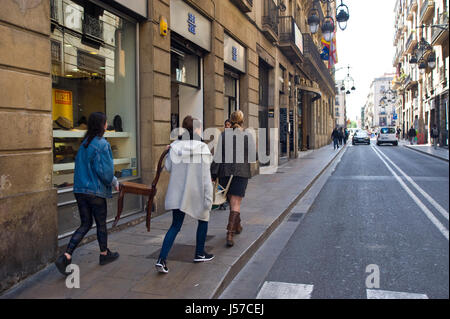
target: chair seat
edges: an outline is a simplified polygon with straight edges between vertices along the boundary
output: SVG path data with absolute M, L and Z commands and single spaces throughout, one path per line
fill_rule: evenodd
M 130 182 L 124 182 L 123 184 L 122 182 L 123 191 L 129 193 L 136 193 L 144 195 L 146 195 L 150 193 L 152 189 L 151 187 L 145 184 L 136 183 Z

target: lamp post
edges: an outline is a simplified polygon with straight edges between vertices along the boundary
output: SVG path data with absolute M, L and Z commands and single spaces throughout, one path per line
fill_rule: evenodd
M 333 34 L 335 30 L 335 22 L 331 14 L 330 4 L 336 0 L 313 0 L 313 6 L 309 12 L 307 22 L 311 33 L 314 34 L 318 31 L 320 24 L 321 26 L 321 30 L 324 37 L 325 41 L 330 42 L 333 38 Z M 347 26 L 347 22 L 349 19 L 349 10 L 347 6 L 341 0 L 341 4 L 337 7 L 336 12 L 336 19 L 341 30 L 345 30 Z M 327 15 L 321 20 L 318 7 L 317 6 L 321 4 L 319 2 L 327 4 Z
M 340 89 L 342 91 L 346 91 L 346 95 L 351 94 L 351 91 L 355 91 L 356 89 L 354 84 L 354 80 L 350 75 L 350 65 L 348 65 L 347 67 L 346 65 L 347 70 L 347 74 L 346 77 L 340 82 L 342 83 Z M 345 67 L 342 67 L 337 69 L 336 68 L 335 72 L 345 68 Z M 351 84 L 351 88 L 349 90 L 348 88 Z

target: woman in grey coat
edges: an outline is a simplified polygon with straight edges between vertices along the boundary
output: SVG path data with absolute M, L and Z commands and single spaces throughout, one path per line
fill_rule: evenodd
M 256 162 L 257 158 L 255 142 L 252 135 L 244 131 L 242 126 L 244 121 L 244 113 L 239 110 L 231 113 L 230 120 L 232 124 L 232 129 L 226 129 L 220 136 L 214 156 L 214 161 L 211 167 L 211 174 L 214 179 L 219 178 L 219 184 L 225 187 L 232 175 L 231 183 L 228 192 L 228 200 L 230 204 L 230 213 L 227 228 L 226 245 L 231 248 L 234 244 L 234 234 L 241 234 L 242 228 L 240 214 L 241 203 L 245 195 L 246 190 L 251 174 L 250 163 Z
M 212 260 L 214 256 L 205 252 L 205 244 L 207 233 L 211 207 L 212 207 L 213 189 L 211 180 L 210 167 L 212 160 L 212 156 L 207 145 L 201 141 L 201 131 L 200 126 L 196 131 L 194 128 L 194 122 L 201 122 L 188 115 L 183 121 L 182 127 L 186 130 L 185 134 L 170 145 L 170 151 L 165 163 L 165 168 L 171 173 L 165 200 L 165 210 L 173 210 L 173 222 L 165 237 L 158 261 L 155 266 L 159 272 L 168 273 L 167 260 L 168 254 L 183 223 L 186 214 L 198 220 L 198 226 L 196 236 L 197 244 L 194 258 L 194 262 L 202 262 Z

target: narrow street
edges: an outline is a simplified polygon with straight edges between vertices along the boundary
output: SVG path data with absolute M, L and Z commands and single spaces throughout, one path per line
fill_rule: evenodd
M 243 273 L 251 277 L 251 267 L 265 268 L 260 264 L 275 246 L 277 257 L 272 259 L 270 269 L 264 277 L 257 280 L 246 279 L 240 285 L 238 277 L 222 297 L 227 298 L 347 298 L 363 299 L 370 298 L 448 298 L 449 279 L 448 212 L 449 174 L 448 163 L 410 150 L 404 147 L 377 146 L 373 139 L 371 145 L 348 145 L 345 153 L 329 177 L 307 213 L 293 232 L 289 240 L 281 234 L 274 234 L 255 256 L 259 261 L 250 261 Z M 379 269 L 379 287 L 370 290 L 366 285 L 367 278 L 373 273 L 373 264 Z M 244 287 L 252 282 L 258 286 Z M 253 274 L 260 276 L 262 271 Z M 276 245 L 286 241 L 284 245 Z M 289 218 L 284 224 L 289 224 Z

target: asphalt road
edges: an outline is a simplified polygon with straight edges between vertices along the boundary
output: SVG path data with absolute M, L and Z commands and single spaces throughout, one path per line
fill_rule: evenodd
M 449 242 L 448 238 L 449 184 L 449 168 L 448 163 L 410 150 L 400 146 L 376 146 L 373 140 L 371 145 L 349 145 L 341 160 L 325 182 L 309 210 L 290 237 L 283 242 L 282 235 L 278 235 L 279 247 L 273 238 L 267 249 L 278 249 L 277 256 L 264 276 L 252 292 L 248 286 L 244 295 L 243 290 L 233 296 L 254 298 L 256 293 L 261 298 L 341 298 L 345 299 L 388 298 L 449 298 Z M 260 257 L 260 264 L 255 269 L 263 269 L 262 262 L 271 259 Z M 232 286 L 224 297 L 233 297 Z

